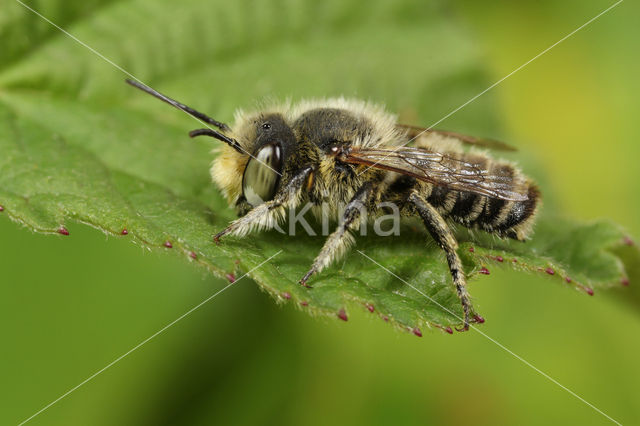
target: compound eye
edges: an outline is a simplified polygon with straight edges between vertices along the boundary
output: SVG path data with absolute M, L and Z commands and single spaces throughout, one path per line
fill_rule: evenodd
M 268 144 L 261 148 L 248 162 L 243 175 L 243 193 L 247 201 L 251 206 L 255 207 L 274 198 L 279 181 L 282 167 L 282 149 L 279 144 Z

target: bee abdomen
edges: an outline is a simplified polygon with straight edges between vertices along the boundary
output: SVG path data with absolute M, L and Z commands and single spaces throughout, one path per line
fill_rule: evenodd
M 531 182 L 527 181 L 526 186 L 527 199 L 523 201 L 510 201 L 492 198 L 487 198 L 485 206 L 475 222 L 474 225 L 488 232 L 495 233 L 501 236 L 524 241 L 530 232 L 533 220 L 538 208 L 540 195 L 539 190 Z
M 502 177 L 510 183 L 514 192 L 527 195 L 527 199 L 523 201 L 512 201 L 489 197 L 472 192 L 452 190 L 444 186 L 432 186 L 428 199 L 428 202 L 436 208 L 440 214 L 468 228 L 478 228 L 500 236 L 520 240 L 524 240 L 530 232 L 533 220 L 539 204 L 540 195 L 537 187 L 510 164 L 476 157 L 472 162 L 477 163 L 484 160 L 483 166 L 494 176 Z
M 534 185 L 530 183 L 527 192 L 528 200 L 513 203 L 507 215 L 501 218 L 499 222 L 495 224 L 496 230 L 500 233 L 508 237 L 520 240 L 524 240 L 530 232 L 533 220 L 537 211 L 539 204 L 540 194 L 538 188 Z

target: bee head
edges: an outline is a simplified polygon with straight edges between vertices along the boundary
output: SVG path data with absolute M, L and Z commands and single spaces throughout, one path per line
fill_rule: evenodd
M 264 146 L 271 145 L 276 145 L 280 147 L 285 157 L 288 157 L 295 148 L 296 143 L 296 139 L 293 131 L 281 114 L 277 113 L 268 113 L 266 114 L 261 114 L 253 120 L 253 126 L 255 126 L 255 136 L 251 145 L 252 155 L 257 154 Z
M 242 197 L 249 205 L 253 207 L 273 199 L 279 186 L 283 172 L 285 161 L 295 149 L 296 140 L 293 131 L 281 114 L 270 113 L 268 114 L 261 114 L 252 120 L 254 139 L 252 145 L 252 152 L 244 170 L 242 180 Z

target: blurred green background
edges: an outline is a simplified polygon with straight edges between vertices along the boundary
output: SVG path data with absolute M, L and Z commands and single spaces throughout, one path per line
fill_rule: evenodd
M 32 420 L 33 424 L 53 425 L 176 424 L 560 424 L 608 424 L 608 420 L 480 335 L 428 333 L 421 339 L 399 332 L 361 312 L 353 312 L 348 322 L 313 318 L 290 307 L 278 307 L 250 281 L 243 280 Z M 82 39 L 99 40 L 97 48 L 147 82 L 159 82 L 178 98 L 229 120 L 233 109 L 265 96 L 298 97 L 342 94 L 376 100 L 428 126 L 614 3 L 602 1 L 458 2 L 402 2 L 388 7 L 382 2 L 346 2 L 328 26 L 305 15 L 309 9 L 294 1 L 225 3 L 221 2 L 140 2 L 32 2 L 28 3 Z M 148 253 L 122 239 L 108 238 L 85 226 L 71 224 L 72 239 L 34 235 L 0 215 L 0 297 L 1 363 L 0 424 L 21 422 L 222 287 L 226 284 L 176 258 Z M 639 237 L 640 131 L 636 123 L 640 105 L 638 4 L 626 1 L 438 126 L 503 139 L 519 147 L 525 170 L 541 182 L 547 209 L 580 219 L 611 218 Z M 542 278 L 495 269 L 490 277 L 470 285 L 477 307 L 488 319 L 483 331 L 621 423 L 640 423 L 638 397 L 640 320 L 636 309 L 602 292 L 591 298 Z M 63 55 L 51 67 L 48 85 L 71 92 L 61 75 L 101 75 L 106 83 L 83 90 L 78 99 L 128 99 L 131 95 L 121 83 L 122 74 L 12 1 L 4 1 L 0 17 L 1 65 L 18 71 L 0 74 L 0 87 L 20 94 L 20 62 L 51 42 L 65 47 L 66 56 L 87 58 L 82 70 L 67 64 Z M 169 35 L 186 30 L 190 11 L 199 6 L 215 31 L 189 33 L 207 65 L 199 66 L 197 55 L 187 60 Z M 141 13 L 158 34 L 131 25 L 129 34 L 110 44 L 110 18 Z M 464 39 L 468 50 L 451 52 L 445 39 L 441 49 L 420 50 L 420 41 L 441 24 L 441 35 Z M 164 37 L 164 52 L 147 52 L 146 62 L 131 52 L 147 38 Z M 446 73 L 457 62 L 482 64 L 485 79 Z M 433 98 L 414 101 L 424 93 L 422 73 L 434 82 L 442 81 L 447 91 L 428 90 Z M 212 37 L 217 39 L 219 68 L 206 54 Z M 188 76 L 162 77 L 174 68 L 195 70 Z M 29 25 L 28 36 L 18 37 L 14 25 Z M 238 96 L 214 98 L 219 87 Z M 252 25 L 268 16 L 270 26 Z

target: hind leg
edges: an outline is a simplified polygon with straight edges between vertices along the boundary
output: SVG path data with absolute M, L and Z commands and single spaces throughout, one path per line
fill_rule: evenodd
M 460 330 L 468 330 L 470 312 L 472 308 L 469 296 L 466 287 L 466 282 L 461 261 L 456 251 L 458 244 L 451 230 L 443 218 L 434 207 L 429 204 L 426 199 L 416 192 L 412 192 L 408 200 L 416 209 L 423 221 L 427 229 L 438 245 L 445 253 L 449 268 L 457 294 L 461 302 L 464 314 L 463 328 Z

